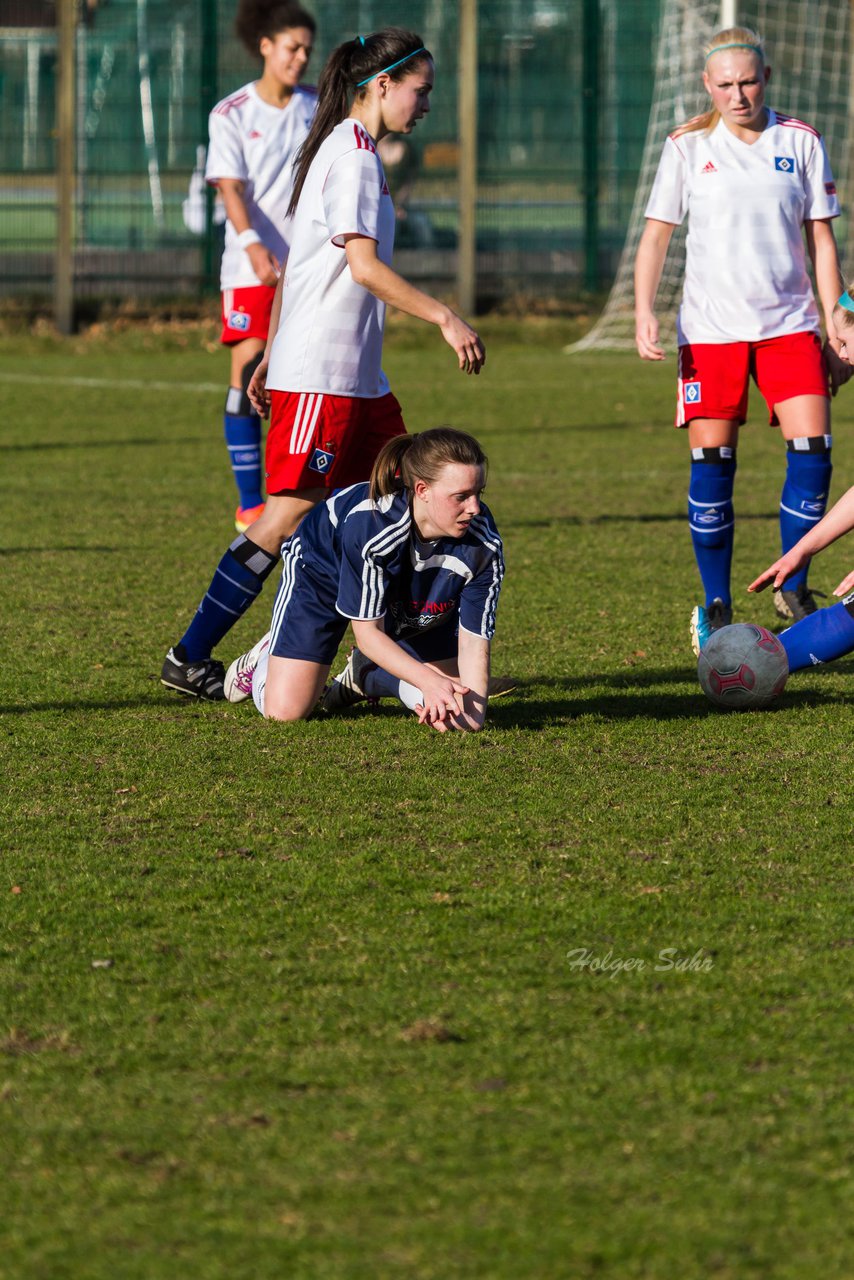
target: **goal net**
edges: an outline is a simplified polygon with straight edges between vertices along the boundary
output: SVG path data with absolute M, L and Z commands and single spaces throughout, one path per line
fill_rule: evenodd
M 851 66 L 851 0 L 752 0 L 737 5 L 737 24 L 757 30 L 762 37 L 772 74 L 766 100 L 775 109 L 808 121 L 824 135 L 843 207 L 849 194 L 849 129 L 854 72 Z M 703 45 L 721 25 L 721 0 L 664 0 L 656 61 L 656 81 L 641 168 L 623 251 L 608 302 L 592 331 L 567 351 L 634 349 L 633 274 L 635 255 L 644 224 L 644 213 L 665 138 L 680 123 L 706 109 L 708 103 L 701 81 Z M 663 343 L 672 347 L 685 260 L 685 225 L 673 235 L 655 305 Z M 834 225 L 844 255 L 845 217 Z

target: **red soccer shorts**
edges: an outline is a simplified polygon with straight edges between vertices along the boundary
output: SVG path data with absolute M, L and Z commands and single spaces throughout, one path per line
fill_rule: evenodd
M 271 391 L 271 423 L 266 442 L 266 485 L 269 494 L 323 487 L 331 490 L 368 480 L 377 455 L 388 441 L 406 431 L 399 404 L 391 393 L 375 399 L 353 398 L 320 393 Z
M 225 345 L 233 345 L 251 337 L 266 341 L 275 292 L 275 286 L 257 285 L 243 288 L 223 290 L 221 295 L 222 307 L 222 329 L 220 341 Z
M 801 332 L 753 342 L 736 342 L 720 344 L 687 344 L 679 348 L 679 364 L 676 427 L 684 427 L 695 418 L 735 421 L 740 425 L 746 421 L 750 377 L 754 379 L 768 406 L 770 425 L 778 425 L 775 409 L 776 404 L 796 396 L 807 395 L 829 396 L 827 377 L 823 361 L 819 336 L 812 332 Z

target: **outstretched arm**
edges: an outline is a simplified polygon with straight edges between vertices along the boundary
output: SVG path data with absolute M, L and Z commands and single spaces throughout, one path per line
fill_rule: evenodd
M 409 283 L 378 258 L 376 240 L 363 236 L 351 235 L 346 238 L 345 250 L 351 275 L 356 283 L 367 289 L 383 302 L 416 317 L 438 326 L 445 340 L 456 352 L 460 369 L 467 373 L 478 374 L 485 361 L 485 348 L 477 333 L 448 307 Z
M 759 592 L 771 584 L 776 589 L 794 573 L 809 561 L 811 557 L 854 528 L 854 485 L 836 503 L 826 515 L 788 552 L 763 572 L 748 587 L 748 592 Z M 842 580 L 835 590 L 836 595 L 844 595 L 854 587 L 854 570 Z

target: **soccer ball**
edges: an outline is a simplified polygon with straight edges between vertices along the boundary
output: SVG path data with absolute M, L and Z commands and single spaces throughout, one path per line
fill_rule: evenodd
M 785 686 L 789 671 L 786 652 L 779 639 L 764 627 L 749 622 L 722 627 L 714 632 L 700 652 L 697 671 L 700 685 L 707 697 L 719 707 L 746 709 L 767 707 L 779 696 Z

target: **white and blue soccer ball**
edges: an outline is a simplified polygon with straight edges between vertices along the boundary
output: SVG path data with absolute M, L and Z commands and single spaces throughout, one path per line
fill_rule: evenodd
M 738 709 L 759 709 L 767 707 L 777 699 L 785 686 L 789 672 L 786 652 L 778 637 L 764 627 L 751 623 L 739 623 L 720 628 L 713 633 L 700 652 L 697 671 L 700 685 L 707 697 L 718 707 Z

